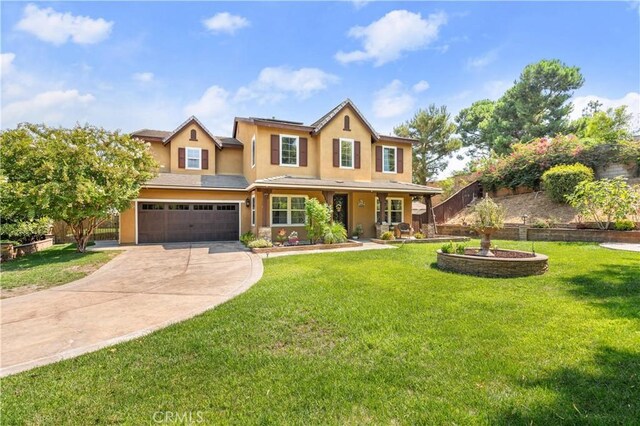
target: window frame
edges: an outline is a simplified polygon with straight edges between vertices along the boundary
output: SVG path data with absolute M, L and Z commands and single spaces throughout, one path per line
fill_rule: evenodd
M 185 147 L 185 169 L 190 170 L 202 170 L 202 148 L 196 147 Z M 189 152 L 190 150 L 199 152 L 198 153 L 198 167 L 189 167 Z
M 251 226 L 256 226 L 257 213 L 256 208 L 256 197 L 255 195 L 251 195 L 250 205 L 251 213 L 250 211 L 251 217 Z
M 397 174 L 397 166 L 398 162 L 397 153 L 397 147 L 393 146 L 387 146 L 383 145 L 382 148 L 382 172 L 385 173 L 393 174 Z M 393 171 L 385 170 L 385 150 L 393 150 L 394 152 L 394 169 Z
M 396 225 L 400 223 L 404 220 L 405 206 L 404 198 L 400 197 L 386 197 L 386 206 L 385 223 L 392 225 Z M 401 201 L 401 210 L 399 210 L 401 212 L 402 221 L 398 222 L 390 222 L 391 216 L 391 200 Z M 376 224 L 378 220 L 379 204 L 379 198 L 375 196 L 375 207 L 374 211 L 375 211 L 374 221 Z M 397 210 L 393 210 L 397 212 Z
M 271 194 L 269 198 L 270 208 L 270 223 L 271 227 L 301 227 L 305 226 L 306 220 L 306 210 L 292 209 L 292 202 L 291 202 L 293 198 L 303 198 L 305 201 L 305 205 L 309 198 L 307 195 L 297 194 Z M 285 198 L 287 199 L 287 223 L 273 223 L 273 214 L 274 210 L 273 205 L 273 201 L 274 197 Z M 292 211 L 304 211 L 304 221 L 300 223 L 292 223 L 291 219 L 292 215 Z M 284 211 L 286 210 L 280 209 L 275 210 L 278 211 Z
M 254 168 L 255 168 L 256 164 L 256 137 L 254 133 L 251 143 L 251 150 L 250 154 L 251 156 L 251 167 Z
M 293 135 L 279 134 L 279 165 L 286 167 L 299 167 L 300 153 L 299 136 Z M 284 138 L 291 138 L 295 139 L 296 155 L 296 164 L 284 164 L 282 160 L 283 160 L 283 151 L 282 147 Z
M 340 164 L 339 168 L 344 169 L 354 169 L 355 167 L 355 143 L 354 139 L 343 138 L 339 138 L 339 148 L 340 160 L 339 164 Z M 342 149 L 343 143 L 349 143 L 351 146 L 351 166 L 344 166 L 342 162 Z

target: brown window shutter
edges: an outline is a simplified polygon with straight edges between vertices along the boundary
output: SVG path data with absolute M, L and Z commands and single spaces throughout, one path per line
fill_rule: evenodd
M 397 153 L 396 151 L 397 157 L 397 173 L 403 173 L 403 164 L 404 160 L 403 153 L 403 148 L 397 148 Z
M 204 169 L 208 169 L 209 167 L 209 156 L 208 154 L 209 150 L 205 149 L 203 149 L 202 152 L 202 161 L 201 168 Z
M 339 167 L 340 165 L 340 146 L 339 139 L 333 139 L 333 166 L 335 167 Z
M 300 151 L 299 155 L 299 166 L 306 167 L 308 164 L 307 154 L 308 150 L 308 142 L 307 138 L 299 138 L 299 147 Z
M 376 172 L 382 172 L 382 146 L 376 146 Z
M 279 135 L 276 135 L 272 134 L 271 137 L 271 164 L 275 165 L 279 165 L 280 161 L 279 142 Z
M 354 144 L 354 166 L 357 170 L 361 168 L 361 154 L 360 149 L 361 151 L 361 145 L 360 141 L 355 141 Z
M 178 167 L 181 168 L 185 168 L 185 148 L 178 148 Z

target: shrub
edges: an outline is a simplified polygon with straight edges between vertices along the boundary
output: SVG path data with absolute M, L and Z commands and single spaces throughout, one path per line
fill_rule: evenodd
M 334 222 L 333 224 L 326 226 L 325 231 L 323 238 L 325 244 L 343 243 L 347 241 L 347 232 L 343 224 L 338 222 Z
M 455 253 L 458 254 L 464 255 L 465 253 L 466 246 L 463 244 L 457 244 L 455 247 Z
M 306 213 L 305 226 L 309 240 L 314 244 L 324 238 L 326 229 L 330 222 L 332 212 L 331 207 L 324 203 L 322 203 L 315 198 L 311 198 L 306 201 L 305 206 Z
M 394 240 L 395 240 L 395 236 L 394 236 L 393 232 L 389 231 L 385 231 L 387 232 L 382 233 L 380 237 L 380 239 L 387 241 Z
M 2 223 L 0 226 L 0 233 L 3 239 L 14 240 L 24 244 L 40 240 L 48 233 L 52 224 L 51 220 L 47 218 L 42 218 L 30 221 L 19 221 L 12 223 Z
M 531 227 L 536 228 L 549 228 L 551 227 L 549 223 L 546 220 L 542 219 L 536 219 L 531 225 Z
M 418 232 L 414 234 L 414 237 L 417 239 L 424 239 L 426 238 L 424 234 L 420 232 Z
M 362 236 L 364 233 L 364 229 L 362 224 L 357 224 L 354 230 L 353 234 L 358 237 Z
M 570 165 L 563 165 L 555 166 L 543 173 L 542 178 L 543 187 L 549 197 L 553 200 L 560 203 L 566 203 L 566 197 L 574 192 L 576 186 L 583 181 L 592 181 L 594 178 L 593 170 L 582 164 L 577 163 Z
M 454 253 L 455 250 L 453 242 L 450 241 L 449 243 L 443 245 L 441 248 L 442 253 L 450 254 Z
M 485 197 L 475 205 L 473 209 L 474 217 L 474 221 L 471 226 L 472 229 L 480 233 L 485 233 L 485 230 L 501 229 L 504 225 L 504 219 L 505 215 L 504 208 L 498 205 L 489 197 Z
M 256 238 L 256 236 L 250 231 L 247 232 L 241 235 L 240 240 L 240 242 L 246 246 L 251 242 L 255 240 Z
M 636 223 L 628 219 L 620 219 L 622 220 L 617 220 L 614 224 L 614 229 L 620 231 L 630 231 L 636 229 Z
M 640 194 L 628 185 L 623 177 L 617 177 L 613 179 L 605 179 L 594 181 L 583 181 L 578 184 L 573 194 L 569 195 L 567 199 L 570 205 L 578 210 L 581 215 L 592 217 L 600 229 L 608 229 L 612 221 L 625 219 L 627 215 L 631 215 L 636 213 L 640 204 Z
M 265 239 L 255 239 L 257 240 L 250 241 L 247 246 L 250 248 L 268 248 L 273 246 L 273 244 L 269 241 Z

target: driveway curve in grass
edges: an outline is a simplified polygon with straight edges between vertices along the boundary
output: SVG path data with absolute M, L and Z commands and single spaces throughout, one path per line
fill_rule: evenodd
M 258 256 L 247 251 L 238 243 L 187 243 L 130 247 L 121 255 L 89 276 L 69 284 L 43 291 L 0 301 L 2 333 L 0 376 L 4 376 L 92 351 L 123 341 L 132 339 L 194 316 L 230 299 L 243 292 L 260 279 L 263 271 L 262 262 Z

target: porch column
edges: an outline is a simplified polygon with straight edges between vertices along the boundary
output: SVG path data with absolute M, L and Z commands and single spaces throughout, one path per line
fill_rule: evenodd
M 264 227 L 270 227 L 269 222 L 270 224 L 269 217 L 269 210 L 270 206 L 269 197 L 271 193 L 271 189 L 263 189 L 262 192 L 262 221 L 261 226 Z
M 380 202 L 380 209 L 378 219 L 378 223 L 381 224 L 386 221 L 386 210 L 387 210 L 386 206 L 387 193 L 378 193 L 376 194 Z
M 422 233 L 428 237 L 432 237 L 437 234 L 436 221 L 433 212 L 432 199 L 431 201 L 432 194 L 424 194 L 424 203 L 426 208 L 426 212 L 425 216 L 427 221 L 422 225 Z

